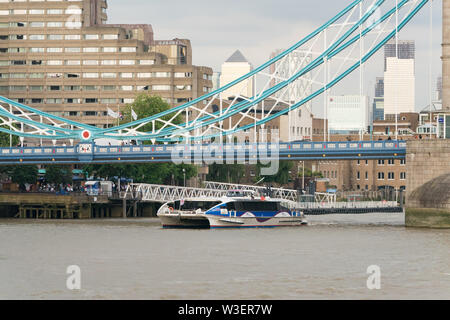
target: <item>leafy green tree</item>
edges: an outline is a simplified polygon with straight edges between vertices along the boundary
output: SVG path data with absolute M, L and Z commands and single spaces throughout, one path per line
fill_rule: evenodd
M 13 147 L 18 145 L 19 141 L 19 137 L 12 135 L 14 136 L 10 136 L 8 133 L 2 132 L 0 132 L 0 147 L 10 147 L 10 143 L 11 143 Z M 9 129 L 9 127 L 2 126 L 4 127 L 1 128 Z M 11 142 L 10 140 L 11 138 Z
M 304 172 L 304 176 L 310 178 L 316 177 L 321 178 L 323 177 L 321 172 L 314 172 L 311 170 L 307 168 L 305 168 Z M 299 177 L 301 178 L 303 177 L 303 173 L 301 170 L 299 173 Z
M 209 166 L 209 173 L 207 177 L 208 180 L 212 181 L 228 183 L 240 183 L 241 180 L 245 173 L 245 166 L 241 164 L 217 164 L 215 163 Z
M 62 184 L 67 184 L 72 183 L 73 179 L 73 174 L 72 176 L 71 168 L 68 166 L 59 166 L 54 165 L 46 167 L 45 179 L 47 183 Z
M 83 168 L 90 176 L 94 175 L 97 178 L 113 179 L 117 177 L 132 179 L 136 183 L 164 184 L 175 183 L 182 186 L 184 179 L 183 169 L 185 169 L 186 180 L 196 176 L 197 174 L 197 167 L 190 165 L 176 165 L 172 163 L 146 163 L 144 164 L 126 164 L 88 165 Z M 170 109 L 170 105 L 164 101 L 161 97 L 149 95 L 145 93 L 137 95 L 134 102 L 123 109 L 123 119 L 120 124 L 125 124 L 134 121 L 132 114 L 132 109 L 136 114 L 139 119 L 143 119 Z M 139 129 L 142 132 L 153 132 L 153 123 L 149 123 Z M 180 124 L 184 120 L 179 116 L 172 120 L 176 124 Z M 155 130 L 160 129 L 163 124 L 158 121 L 154 121 Z M 161 119 L 168 120 L 172 119 L 174 114 L 169 114 Z M 151 144 L 151 141 L 143 141 L 144 144 Z
M 156 164 L 128 164 L 98 165 L 89 165 L 84 168 L 88 173 L 89 176 L 93 176 L 97 178 L 103 178 L 112 180 L 116 177 L 119 177 L 131 179 L 137 183 L 162 184 L 170 184 L 174 183 L 180 185 L 182 185 L 184 181 L 184 174 L 186 175 L 186 180 L 196 176 L 197 174 L 197 167 L 190 165 L 176 165 L 172 163 L 160 163 Z M 183 171 L 185 168 L 185 174 Z
M 139 119 L 143 119 L 168 110 L 172 107 L 160 97 L 156 96 L 149 95 L 145 93 L 141 93 L 136 96 L 135 101 L 131 104 L 127 105 L 123 111 L 123 119 L 120 124 L 125 124 L 134 121 L 132 114 L 132 109 L 136 114 Z M 149 123 L 139 128 L 140 132 L 153 132 L 153 123 Z M 155 130 L 159 130 L 163 125 L 163 123 L 159 121 L 154 121 Z M 183 120 L 180 115 L 171 121 L 176 124 L 180 124 Z M 171 120 L 174 114 L 168 114 L 160 119 L 167 121 Z M 148 144 L 152 142 L 144 142 Z
M 279 168 L 278 172 L 274 175 L 268 176 L 264 176 L 264 182 L 270 182 L 277 183 L 281 185 L 289 183 L 290 178 L 289 171 L 291 171 L 293 167 L 293 162 L 291 161 L 280 161 L 279 164 Z M 263 178 L 263 176 L 261 176 L 261 171 L 262 165 L 258 163 L 257 168 L 258 175 L 257 180 L 259 180 Z
M 10 172 L 9 170 L 9 174 L 11 177 L 12 182 L 15 183 L 19 184 L 19 186 L 21 190 L 25 190 L 25 184 L 34 184 L 37 182 L 38 170 L 37 166 L 33 165 L 25 165 L 23 166 L 18 165 L 10 167 L 9 166 Z

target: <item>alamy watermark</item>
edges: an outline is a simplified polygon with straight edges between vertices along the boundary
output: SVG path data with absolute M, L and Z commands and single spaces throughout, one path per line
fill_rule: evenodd
M 66 272 L 69 275 L 66 281 L 66 285 L 67 289 L 72 291 L 75 290 L 81 290 L 81 268 L 76 265 L 72 265 L 67 267 Z
M 366 282 L 367 288 L 370 290 L 380 290 L 381 288 L 381 268 L 377 265 L 372 265 L 367 268 L 367 274 L 369 274 L 369 276 Z
M 262 129 L 258 131 L 259 141 L 250 142 L 249 133 L 241 132 L 235 134 L 231 136 L 214 138 L 214 140 L 195 141 L 188 139 L 172 147 L 171 158 L 172 162 L 176 164 L 194 164 L 198 165 L 205 164 L 209 165 L 214 164 L 244 164 L 255 165 L 259 163 L 261 166 L 261 176 L 269 176 L 276 175 L 279 170 L 280 152 L 279 129 L 272 129 L 270 133 L 270 142 L 268 142 L 268 130 Z

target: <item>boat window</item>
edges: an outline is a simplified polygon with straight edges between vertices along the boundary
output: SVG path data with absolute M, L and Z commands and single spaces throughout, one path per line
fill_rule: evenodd
M 277 202 L 256 201 L 246 201 L 239 203 L 239 205 L 243 211 L 248 211 L 252 212 L 259 211 L 278 211 L 279 207 L 279 203 Z
M 236 209 L 235 202 L 229 202 L 231 203 L 227 203 L 226 206 L 227 210 L 230 211 L 235 211 Z
M 176 209 L 181 210 L 197 210 L 199 209 L 204 210 L 208 210 L 220 204 L 222 202 L 214 201 L 185 201 L 182 205 L 180 201 L 176 201 Z

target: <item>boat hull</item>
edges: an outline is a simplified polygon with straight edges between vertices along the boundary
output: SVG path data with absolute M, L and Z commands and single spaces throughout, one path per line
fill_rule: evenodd
M 251 217 L 229 217 L 211 216 L 207 216 L 208 220 L 209 220 L 210 228 L 214 229 L 219 228 L 261 228 L 284 227 L 291 227 L 306 226 L 307 222 L 304 218 L 300 217 L 276 217 L 261 219 L 263 218 Z
M 210 228 L 209 222 L 207 218 L 206 218 L 204 214 L 200 215 L 188 214 L 158 214 L 159 220 L 160 218 L 161 223 L 164 228 L 194 228 L 192 229 L 200 228 L 198 229 Z

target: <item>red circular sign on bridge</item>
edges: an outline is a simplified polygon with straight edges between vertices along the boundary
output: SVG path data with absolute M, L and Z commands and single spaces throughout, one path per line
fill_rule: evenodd
M 81 135 L 84 140 L 87 140 L 91 138 L 91 134 L 90 131 L 86 130 L 84 130 Z

